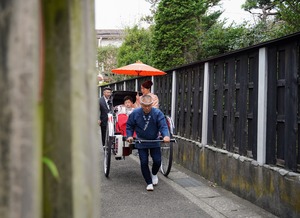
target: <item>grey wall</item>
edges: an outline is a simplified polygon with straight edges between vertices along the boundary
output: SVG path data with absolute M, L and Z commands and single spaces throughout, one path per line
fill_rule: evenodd
M 300 181 L 299 174 L 288 171 L 278 167 L 267 165 L 263 165 L 252 159 L 207 145 L 202 145 L 201 143 L 179 137 L 176 145 L 174 148 L 174 161 L 179 164 L 195 173 L 200 175 L 212 182 L 231 191 L 241 197 L 248 200 L 280 217 L 300 217 L 300 204 L 299 200 L 300 192 Z

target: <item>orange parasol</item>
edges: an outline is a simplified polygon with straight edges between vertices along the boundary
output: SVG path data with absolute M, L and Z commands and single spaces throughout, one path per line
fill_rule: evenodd
M 119 68 L 113 69 L 111 70 L 113 73 L 126 75 L 139 76 L 154 76 L 165 75 L 166 73 L 162 71 L 150 66 L 145 64 L 140 61 L 137 61 L 136 63 L 124 66 Z

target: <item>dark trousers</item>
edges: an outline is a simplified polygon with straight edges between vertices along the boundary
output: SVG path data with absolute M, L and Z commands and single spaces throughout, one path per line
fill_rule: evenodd
M 102 144 L 104 147 L 105 145 L 106 131 L 107 126 L 100 126 L 101 128 Z
M 150 173 L 148 155 L 149 157 L 149 152 L 150 150 L 150 155 L 152 158 L 153 162 L 152 169 L 151 171 L 152 175 L 156 175 L 158 172 L 160 168 L 161 162 L 161 151 L 160 147 L 155 147 L 157 148 L 152 148 L 138 149 L 139 156 L 140 160 L 142 174 L 144 178 L 147 185 L 152 184 L 152 178 Z

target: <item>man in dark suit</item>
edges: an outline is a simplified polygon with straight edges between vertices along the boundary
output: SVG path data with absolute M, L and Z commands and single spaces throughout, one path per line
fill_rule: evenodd
M 102 142 L 103 147 L 105 144 L 106 132 L 108 117 L 108 112 L 110 111 L 109 107 L 109 102 L 108 102 L 112 93 L 112 89 L 109 87 L 105 87 L 103 90 L 103 94 L 101 98 L 99 100 L 100 120 L 99 118 L 98 123 L 100 126 L 101 128 Z

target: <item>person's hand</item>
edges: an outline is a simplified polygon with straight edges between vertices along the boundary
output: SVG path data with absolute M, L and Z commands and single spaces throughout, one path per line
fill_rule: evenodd
M 102 124 L 101 123 L 101 120 L 98 120 L 98 125 Z
M 163 139 L 164 143 L 169 143 L 170 141 L 170 137 L 169 136 L 165 136 Z
M 132 143 L 133 141 L 133 137 L 128 137 L 127 140 L 128 143 Z
M 138 91 L 136 97 L 136 102 L 140 102 L 140 97 Z

